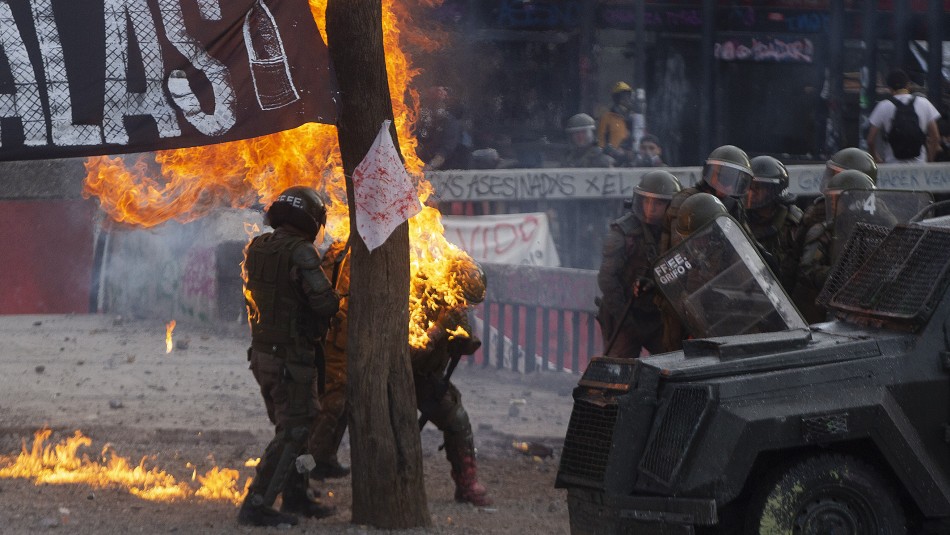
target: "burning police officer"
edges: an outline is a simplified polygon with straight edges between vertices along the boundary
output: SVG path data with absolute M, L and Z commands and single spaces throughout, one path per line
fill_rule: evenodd
M 673 196 L 682 189 L 677 177 L 666 171 L 658 170 L 644 174 L 634 191 L 630 212 L 612 222 L 604 242 L 598 282 L 602 295 L 598 313 L 606 356 L 638 357 L 643 347 L 652 353 L 659 351 L 662 332 L 659 309 L 654 303 L 654 293 L 651 288 L 651 267 L 658 257 L 663 218 Z
M 322 341 L 331 319 L 339 308 L 339 296 L 321 269 L 321 260 L 313 242 L 321 240 L 327 212 L 315 190 L 297 185 L 282 192 L 266 211 L 265 223 L 276 230 L 254 238 L 247 247 L 244 266 L 246 281 L 246 299 L 253 343 L 247 352 L 251 370 L 260 387 L 269 418 L 275 425 L 275 435 L 265 450 L 238 516 L 239 524 L 269 526 L 298 523 L 295 514 L 318 519 L 333 514 L 335 510 L 312 499 L 308 494 L 308 472 L 313 460 L 306 454 L 306 446 L 316 402 L 313 391 L 317 375 L 317 362 L 323 358 Z M 278 494 L 282 495 L 281 512 L 274 510 L 273 505 Z
M 453 306 L 443 301 L 437 292 L 423 292 L 427 299 L 434 298 L 429 306 L 424 307 L 428 314 L 427 344 L 421 348 L 410 347 L 410 354 L 418 409 L 422 414 L 420 424 L 430 421 L 443 433 L 445 453 L 451 467 L 451 475 L 455 483 L 454 500 L 480 506 L 492 505 L 492 501 L 483 485 L 478 481 L 473 432 L 468 415 L 461 402 L 461 394 L 449 379 L 461 356 L 473 354 L 481 345 L 481 341 L 473 335 L 467 316 L 467 307 L 483 302 L 486 292 L 486 277 L 480 266 L 471 259 L 454 272 L 455 281 L 462 292 L 462 301 Z

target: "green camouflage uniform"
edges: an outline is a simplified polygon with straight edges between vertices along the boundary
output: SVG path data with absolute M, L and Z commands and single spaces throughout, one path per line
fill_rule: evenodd
M 643 223 L 634 213 L 629 213 L 612 222 L 604 241 L 601 265 L 598 274 L 598 285 L 602 294 L 598 315 L 600 321 L 605 351 L 608 356 L 621 357 L 639 357 L 642 346 L 652 353 L 659 351 L 662 329 L 659 310 L 654 302 L 654 290 L 641 287 L 642 291 L 634 298 L 633 290 L 640 280 L 652 280 L 652 266 L 659 254 L 659 228 Z M 628 313 L 626 307 L 632 302 Z
M 252 334 L 252 344 L 248 351 L 250 366 L 264 399 L 268 417 L 275 426 L 275 435 L 265 450 L 248 493 L 252 504 L 271 506 L 276 495 L 283 492 L 285 503 L 288 499 L 305 500 L 308 482 L 307 476 L 285 466 L 280 460 L 296 457 L 304 453 L 316 403 L 313 393 L 317 375 L 318 361 L 323 358 L 322 340 L 327 330 L 330 319 L 338 310 L 339 298 L 320 268 L 321 260 L 312 242 L 301 234 L 288 228 L 281 228 L 254 238 L 247 248 L 245 266 L 250 297 L 247 301 Z
M 768 216 L 761 216 L 757 210 L 747 211 L 748 224 L 752 232 L 753 237 L 774 259 L 779 271 L 775 274 L 787 293 L 792 294 L 796 280 L 800 253 L 798 246 L 798 236 L 803 218 L 803 211 L 793 204 L 776 204 L 774 208 L 774 212 Z

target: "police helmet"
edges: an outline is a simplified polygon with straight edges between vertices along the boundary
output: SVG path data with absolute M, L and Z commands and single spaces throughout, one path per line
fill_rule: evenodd
M 267 210 L 265 217 L 265 224 L 275 228 L 285 225 L 290 225 L 306 233 L 311 241 L 315 239 L 327 220 L 327 213 L 325 205 L 313 188 L 302 186 L 293 186 L 283 191 L 274 201 Z
M 463 298 L 470 304 L 475 304 L 483 302 L 486 296 L 487 284 L 487 276 L 479 263 L 473 260 L 469 259 L 457 273 L 457 280 L 461 288 L 463 294 Z
M 820 191 L 823 193 L 827 187 L 828 180 L 833 176 L 843 171 L 852 169 L 860 171 L 867 175 L 871 179 L 872 183 L 876 183 L 878 169 L 876 163 L 871 155 L 867 152 L 858 148 L 853 147 L 849 147 L 837 151 L 826 163 L 826 167 L 820 185 Z
M 643 175 L 639 183 L 634 189 L 632 200 L 632 210 L 640 220 L 653 225 L 661 224 L 666 210 L 672 197 L 682 189 L 679 180 L 671 173 L 664 170 L 654 170 Z M 643 204 L 659 202 L 663 205 L 656 209 L 647 209 Z
M 611 90 L 611 95 L 616 95 L 621 93 L 628 92 L 632 93 L 633 89 L 630 85 L 623 81 L 619 81 L 614 84 Z
M 823 193 L 826 205 L 826 221 L 833 221 L 836 214 L 837 202 L 842 192 L 846 190 L 871 190 L 875 189 L 875 185 L 872 179 L 866 174 L 860 171 L 853 169 L 849 169 L 840 172 L 832 176 L 829 180 Z
M 717 217 L 728 213 L 722 201 L 713 195 L 705 193 L 696 193 L 687 198 L 680 206 L 673 227 L 673 237 L 674 244 L 678 244 L 704 225 Z
M 565 131 L 569 133 L 590 129 L 594 129 L 596 125 L 595 120 L 589 115 L 585 113 L 579 113 L 570 117 L 567 121 L 565 127 Z
M 789 181 L 789 174 L 784 164 L 776 158 L 769 156 L 757 156 L 750 160 L 753 179 L 745 198 L 744 206 L 748 209 L 754 209 L 763 207 L 779 201 L 791 201 L 791 196 L 788 191 Z
M 748 191 L 753 176 L 750 161 L 744 150 L 732 145 L 725 145 L 712 150 L 705 162 L 702 179 L 707 185 L 719 193 L 733 197 L 741 197 Z

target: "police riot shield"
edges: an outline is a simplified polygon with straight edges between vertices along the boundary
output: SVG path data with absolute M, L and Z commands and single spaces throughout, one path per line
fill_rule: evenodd
M 835 203 L 833 237 L 831 255 L 832 266 L 838 262 L 856 224 L 861 223 L 887 228 L 889 230 L 899 223 L 905 223 L 924 208 L 933 203 L 933 196 L 930 192 L 903 190 L 864 190 L 853 189 L 842 191 Z
M 731 217 L 723 214 L 693 233 L 684 241 L 661 256 L 654 267 L 654 276 L 657 286 L 676 311 L 690 336 L 700 338 L 769 332 L 797 329 L 807 329 L 807 325 L 748 237 Z

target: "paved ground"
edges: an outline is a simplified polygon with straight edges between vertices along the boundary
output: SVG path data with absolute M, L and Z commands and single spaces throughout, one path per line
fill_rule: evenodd
M 134 462 L 148 457 L 148 466 L 158 466 L 186 480 L 191 471 L 215 464 L 240 470 L 243 478 L 253 473 L 242 461 L 259 455 L 272 432 L 244 356 L 247 340 L 246 325 L 204 326 L 177 325 L 174 333 L 175 349 L 166 354 L 165 324 L 96 315 L 60 316 L 0 316 L 0 336 L 7 343 L 0 355 L 0 469 L 11 461 L 25 439 L 29 444 L 35 431 L 47 425 L 54 430 L 52 441 L 61 440 L 79 429 L 93 440 L 88 452 L 93 459 L 106 442 Z M 473 369 L 462 364 L 456 372 L 456 381 L 474 426 L 483 479 L 496 497 L 496 506 L 483 510 L 453 503 L 447 463 L 438 448 L 442 436 L 430 425 L 422 432 L 427 488 L 435 533 L 483 533 L 568 532 L 564 493 L 553 488 L 558 456 L 571 411 L 571 392 L 577 377 L 552 372 L 525 376 L 505 370 Z M 0 494 L 6 505 L 0 514 L 5 533 L 27 533 L 69 524 L 69 533 L 170 532 L 231 532 L 235 529 L 233 504 L 192 499 L 183 504 L 153 503 L 136 498 L 119 489 L 96 489 L 85 485 L 39 486 L 17 479 L 0 481 Z M 347 533 L 354 528 L 349 522 L 350 481 L 346 478 L 323 487 L 341 511 L 334 519 L 306 523 L 302 529 Z M 526 441 L 549 447 L 555 454 L 543 460 L 516 451 L 512 443 Z M 340 456 L 348 461 L 349 447 L 345 441 Z

